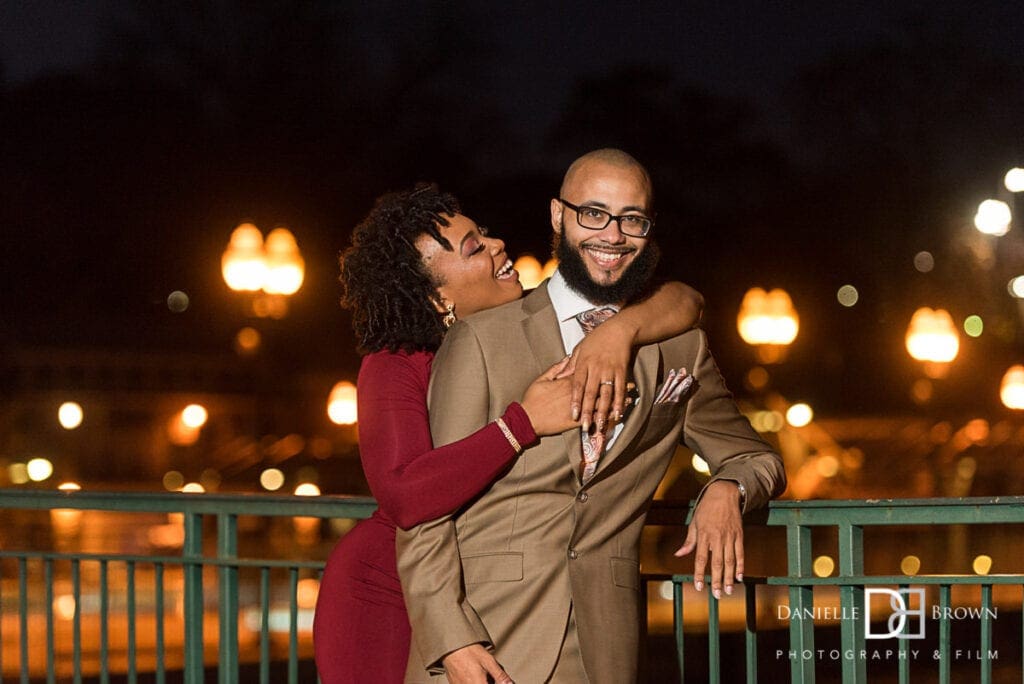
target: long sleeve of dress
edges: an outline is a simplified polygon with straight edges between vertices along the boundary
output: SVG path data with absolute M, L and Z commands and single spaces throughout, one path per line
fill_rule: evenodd
M 383 513 L 401 528 L 406 529 L 455 511 L 474 498 L 499 476 L 517 454 L 496 423 L 491 423 L 458 442 L 436 449 L 432 445 L 427 408 L 430 354 L 377 352 L 364 357 L 358 380 L 358 410 L 361 460 L 368 484 Z M 522 446 L 532 443 L 537 438 L 525 410 L 517 403 L 511 403 L 502 418 Z

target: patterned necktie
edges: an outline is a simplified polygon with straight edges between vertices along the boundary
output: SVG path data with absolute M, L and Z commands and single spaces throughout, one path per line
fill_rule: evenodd
M 583 456 L 581 466 L 581 480 L 585 485 L 595 474 L 598 461 L 604 449 L 606 438 L 605 433 L 598 430 L 594 425 L 592 434 L 582 433 L 582 450 Z M 614 306 L 602 306 L 582 312 L 575 316 L 585 335 L 590 333 L 598 326 L 607 320 L 619 310 Z

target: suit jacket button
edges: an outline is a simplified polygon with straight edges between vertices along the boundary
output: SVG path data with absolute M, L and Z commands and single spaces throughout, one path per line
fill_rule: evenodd
M 588 493 L 584 491 L 585 492 L 580 492 L 577 497 L 577 500 L 582 503 L 585 502 L 589 499 L 589 495 Z
M 575 549 L 571 549 L 568 554 L 570 559 L 574 560 L 578 558 L 578 554 L 579 555 Z

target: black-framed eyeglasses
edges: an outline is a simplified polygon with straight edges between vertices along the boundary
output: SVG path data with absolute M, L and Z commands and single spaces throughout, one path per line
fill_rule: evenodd
M 603 230 L 613 220 L 617 221 L 621 232 L 625 235 L 636 237 L 646 237 L 653 226 L 653 220 L 643 215 L 621 215 L 617 216 L 593 206 L 577 206 L 559 197 L 558 201 L 567 207 L 575 211 L 579 225 L 589 230 Z

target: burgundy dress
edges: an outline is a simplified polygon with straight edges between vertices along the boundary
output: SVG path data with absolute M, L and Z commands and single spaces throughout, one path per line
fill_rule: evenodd
M 411 634 L 397 571 L 395 544 L 395 524 L 407 528 L 455 511 L 479 494 L 505 470 L 516 454 L 496 423 L 491 423 L 461 441 L 436 449 L 432 448 L 426 402 L 432 352 L 403 353 L 377 352 L 364 357 L 358 380 L 358 407 L 361 461 L 367 480 L 379 507 L 372 517 L 359 523 L 341 539 L 329 557 L 320 586 L 313 627 L 316 664 L 323 684 L 402 683 L 408 658 Z M 520 405 L 513 402 L 502 417 L 521 445 L 526 445 L 537 439 L 528 417 Z

